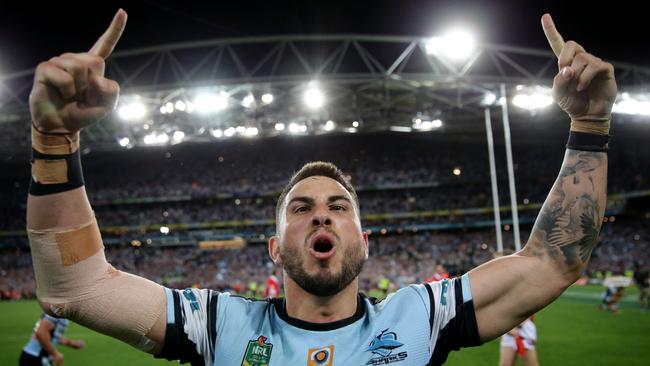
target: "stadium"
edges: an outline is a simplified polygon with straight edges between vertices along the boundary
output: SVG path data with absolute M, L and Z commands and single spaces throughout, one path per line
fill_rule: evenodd
M 130 13 L 123 41 L 106 61 L 106 75 L 121 85 L 120 99 L 114 113 L 80 133 L 85 188 L 100 229 L 107 260 L 119 270 L 141 276 L 171 289 L 204 288 L 260 299 L 267 297 L 269 280 L 279 268 L 269 258 L 267 242 L 276 234 L 276 203 L 289 178 L 308 161 L 334 162 L 354 186 L 359 199 L 362 229 L 368 234 L 369 257 L 359 277 L 359 291 L 381 299 L 407 285 L 432 281 L 440 264 L 448 277 L 455 278 L 493 259 L 498 252 L 522 250 L 562 165 L 569 128 L 567 115 L 552 101 L 551 89 L 558 62 L 541 32 L 528 34 L 531 46 L 443 37 L 406 27 L 396 35 L 372 22 L 364 35 L 364 22 L 351 26 L 346 14 L 339 27 L 283 28 L 276 34 L 264 29 L 263 21 L 248 30 L 245 25 L 212 19 L 199 4 L 185 9 L 173 2 L 126 4 L 115 2 L 91 11 L 98 31 L 87 37 L 94 40 L 120 5 Z M 623 50 L 599 45 L 591 37 L 585 47 L 602 47 L 602 58 L 615 65 L 618 94 L 612 116 L 606 206 L 598 245 L 580 279 L 555 302 L 536 313 L 538 359 L 542 365 L 644 365 L 649 356 L 650 305 L 639 296 L 647 290 L 650 261 L 650 107 L 650 68 L 642 57 L 623 57 Z M 37 59 L 28 67 L 0 71 L 0 202 L 0 365 L 15 365 L 42 312 L 36 300 L 36 282 L 26 223 L 31 151 L 29 98 Z M 77 352 L 65 350 L 65 365 L 145 365 L 166 363 L 113 339 L 71 322 L 65 337 L 83 339 L 87 347 Z M 213 27 L 212 38 L 193 31 L 168 43 L 159 38 L 137 39 L 138 30 L 147 35 L 147 12 L 178 24 Z M 499 339 L 450 354 L 447 365 L 498 365 Z M 531 5 L 522 17 L 532 14 L 530 28 L 539 29 L 539 15 L 551 11 L 559 29 L 578 41 L 581 25 L 569 23 L 578 10 Z M 283 10 L 308 22 L 322 12 L 327 20 L 335 23 L 336 5 L 293 5 L 267 15 L 278 22 Z M 602 295 L 613 282 L 624 288 L 614 307 L 602 307 Z M 75 32 L 66 32 L 58 49 L 44 59 L 76 47 Z M 412 4 L 400 14 L 413 16 L 419 7 Z M 246 16 L 246 9 L 232 8 L 232 15 Z M 345 12 L 365 11 L 359 3 Z M 584 28 L 596 28 L 594 20 L 585 22 Z M 452 7 L 441 0 L 441 10 Z

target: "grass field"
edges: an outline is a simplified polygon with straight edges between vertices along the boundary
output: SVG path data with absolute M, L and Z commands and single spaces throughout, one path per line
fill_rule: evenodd
M 537 347 L 541 365 L 587 365 L 591 366 L 648 365 L 650 361 L 650 311 L 639 309 L 634 289 L 628 288 L 621 304 L 622 313 L 618 315 L 595 310 L 603 287 L 570 288 L 560 299 L 539 313 L 536 318 L 539 338 Z M 103 366 L 127 365 L 131 366 L 173 364 L 141 353 L 122 343 L 88 330 L 72 323 L 66 334 L 69 338 L 83 338 L 87 344 L 86 348 L 78 351 L 63 348 L 66 366 L 84 365 Z M 41 313 L 36 301 L 0 302 L 0 366 L 16 365 L 21 349 L 29 338 L 35 321 Z M 498 339 L 482 346 L 452 353 L 446 365 L 498 365 Z

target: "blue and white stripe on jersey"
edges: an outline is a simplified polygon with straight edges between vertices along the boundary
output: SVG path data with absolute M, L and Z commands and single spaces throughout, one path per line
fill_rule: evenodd
M 216 339 L 216 328 L 217 292 L 206 289 L 196 289 L 174 290 L 165 288 L 165 293 L 167 300 L 167 323 L 164 350 L 155 357 L 171 360 L 178 360 L 182 363 L 189 362 L 193 365 L 213 365 L 214 356 L 213 352 Z
M 430 290 L 432 308 L 430 317 L 432 328 L 430 342 L 431 357 L 430 364 L 435 365 L 444 363 L 449 352 L 465 347 L 475 346 L 480 344 L 472 298 L 469 278 L 467 273 L 460 278 L 450 279 L 425 284 Z

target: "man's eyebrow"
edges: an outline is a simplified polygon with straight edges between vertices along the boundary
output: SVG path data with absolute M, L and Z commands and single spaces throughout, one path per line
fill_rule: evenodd
M 293 197 L 287 204 L 287 206 L 291 205 L 292 203 L 297 202 L 305 203 L 311 205 L 315 205 L 315 199 L 311 197 L 305 196 L 296 196 L 298 197 Z M 343 200 L 351 204 L 351 200 L 347 197 L 343 195 L 332 195 L 334 196 L 329 196 L 327 202 L 328 204 L 341 200 Z
M 346 201 L 351 204 L 352 203 L 350 199 L 346 196 L 342 195 L 336 195 L 328 197 L 328 201 L 326 202 L 331 203 L 339 200 L 343 200 Z
M 305 203 L 310 205 L 314 205 L 315 204 L 315 200 L 313 198 L 305 196 L 298 196 L 293 198 L 287 203 L 287 207 L 288 206 L 295 202 L 300 202 Z

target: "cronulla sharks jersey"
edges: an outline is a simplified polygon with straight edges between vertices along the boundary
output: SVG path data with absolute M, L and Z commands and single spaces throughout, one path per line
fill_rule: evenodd
M 417 366 L 442 364 L 451 350 L 480 344 L 468 276 L 459 278 L 405 287 L 379 302 L 359 294 L 357 300 L 357 310 L 353 317 L 330 323 L 311 323 L 290 317 L 286 312 L 283 299 L 253 300 L 205 289 L 165 290 L 167 298 L 167 330 L 164 347 L 156 357 L 206 366 L 285 366 L 289 365 L 312 366 L 347 366 L 366 365 Z

